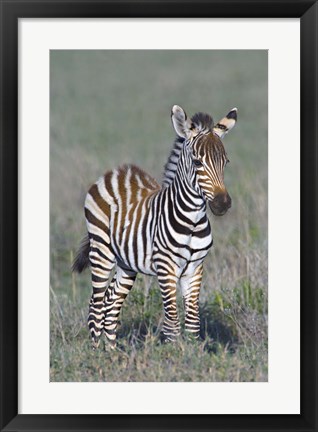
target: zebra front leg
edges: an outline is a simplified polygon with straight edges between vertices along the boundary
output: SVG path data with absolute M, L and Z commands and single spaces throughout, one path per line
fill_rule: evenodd
M 88 324 L 92 340 L 93 349 L 95 349 L 99 346 L 101 333 L 103 331 L 106 307 L 104 299 L 107 285 L 110 274 L 114 266 L 114 256 L 110 248 L 100 242 L 98 245 L 95 241 L 91 240 L 89 256 L 91 271 L 93 293 L 92 294 L 89 307 Z
M 104 330 L 107 338 L 113 348 L 116 346 L 116 335 L 119 317 L 122 305 L 124 301 L 131 289 L 136 278 L 137 273 L 133 271 L 129 270 L 125 270 L 118 266 L 117 271 L 111 283 L 106 292 L 105 301 L 105 311 Z
M 180 322 L 178 317 L 176 297 L 176 289 L 177 281 L 175 276 L 167 274 L 158 274 L 158 280 L 160 287 L 163 301 L 164 311 L 164 315 L 163 332 L 166 342 L 170 341 L 174 341 L 180 334 Z
M 180 284 L 184 303 L 185 313 L 185 330 L 195 338 L 199 338 L 200 334 L 200 327 L 199 304 L 199 298 L 201 283 L 202 281 L 203 265 L 201 264 L 195 268 L 192 274 L 187 273 L 183 275 L 180 279 Z

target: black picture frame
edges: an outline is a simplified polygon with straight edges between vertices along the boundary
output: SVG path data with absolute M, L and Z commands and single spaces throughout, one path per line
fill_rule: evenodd
M 317 365 L 317 321 L 317 200 L 317 43 L 318 4 L 314 0 L 279 0 L 275 1 L 241 0 L 179 0 L 170 1 L 132 0 L 104 1 L 76 0 L 62 1 L 55 0 L 29 1 L 1 0 L 1 122 L 0 126 L 1 134 L 1 192 L 0 196 L 1 224 L 0 274 L 1 280 L 1 389 L 0 400 L 1 416 L 0 421 L 1 431 L 76 431 L 130 431 L 134 430 L 157 431 L 203 430 L 224 431 L 318 431 L 317 410 Z M 23 18 L 63 18 L 121 17 L 153 17 L 276 18 L 300 18 L 301 28 L 301 414 L 297 415 L 59 415 L 18 415 L 18 232 L 18 19 Z M 292 128 L 293 110 L 292 107 L 282 115 L 289 119 Z

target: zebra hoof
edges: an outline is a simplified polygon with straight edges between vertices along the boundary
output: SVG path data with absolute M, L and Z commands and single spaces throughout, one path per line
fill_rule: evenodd
M 200 334 L 198 333 L 188 333 L 186 336 L 187 341 L 191 343 L 196 343 L 201 342 Z
M 98 349 L 100 342 L 100 340 L 93 340 L 92 343 L 92 350 L 95 351 Z
M 108 351 L 114 352 L 112 351 L 116 350 L 117 346 L 116 341 L 107 341 L 105 344 L 105 349 L 106 353 Z
M 169 344 L 174 343 L 178 340 L 178 336 L 180 335 L 172 335 L 166 336 L 168 335 L 163 335 L 163 339 L 162 340 L 164 344 Z

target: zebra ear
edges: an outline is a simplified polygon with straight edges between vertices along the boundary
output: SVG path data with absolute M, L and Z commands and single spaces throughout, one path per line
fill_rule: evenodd
M 221 138 L 223 138 L 235 125 L 237 121 L 237 108 L 233 108 L 229 113 L 216 124 L 213 128 L 213 132 Z
M 172 108 L 171 115 L 171 119 L 175 130 L 178 136 L 182 138 L 189 139 L 193 134 L 192 124 L 190 120 L 188 119 L 186 114 L 184 110 L 179 106 L 175 104 Z

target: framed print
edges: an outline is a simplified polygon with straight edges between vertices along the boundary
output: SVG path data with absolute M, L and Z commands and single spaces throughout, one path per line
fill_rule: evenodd
M 317 431 L 317 376 L 316 263 L 317 13 L 316 1 L 270 2 L 254 0 L 250 2 L 115 2 L 1 1 L 2 42 L 1 183 L 1 430 L 264 430 Z

